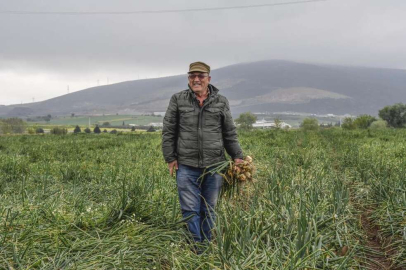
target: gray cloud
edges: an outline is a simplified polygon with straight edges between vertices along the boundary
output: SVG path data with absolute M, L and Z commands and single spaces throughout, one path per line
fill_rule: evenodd
M 108 74 L 119 79 L 131 79 L 131 73 L 137 80 L 137 74 L 153 76 L 184 73 L 189 62 L 199 60 L 206 61 L 214 68 L 235 63 L 268 59 L 279 59 L 336 64 L 397 68 L 406 68 L 406 16 L 406 2 L 401 0 L 331 0 L 323 2 L 260 8 L 198 12 L 159 14 L 67 16 L 61 15 L 18 15 L 0 14 L 0 72 L 12 71 L 22 76 L 38 73 L 51 75 L 58 78 L 84 80 L 89 77 L 104 76 Z M 0 1 L 0 10 L 31 11 L 119 11 L 160 10 L 247 5 L 246 1 L 227 0 L 207 2 L 173 1 L 119 1 L 92 0 L 76 1 L 27 1 Z M 286 0 L 274 1 L 257 0 L 249 4 L 262 4 L 291 2 Z

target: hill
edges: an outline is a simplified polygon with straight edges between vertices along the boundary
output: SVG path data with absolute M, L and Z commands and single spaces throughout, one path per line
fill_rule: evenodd
M 240 113 L 245 111 L 296 112 L 323 114 L 329 113 L 336 114 L 359 114 L 366 113 L 376 115 L 380 108 L 399 102 L 406 102 L 406 70 L 341 66 L 301 63 L 277 60 L 257 62 L 237 64 L 225 67 L 212 71 L 212 83 L 220 89 L 220 93 L 229 98 L 233 113 Z M 51 115 L 84 114 L 133 114 L 165 111 L 170 97 L 174 93 L 187 88 L 187 81 L 186 74 L 162 78 L 131 81 L 90 88 L 44 101 L 21 105 L 0 106 L 0 116 L 24 116 L 53 114 Z

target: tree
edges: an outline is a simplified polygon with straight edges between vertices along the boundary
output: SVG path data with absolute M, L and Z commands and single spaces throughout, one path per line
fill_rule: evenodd
M 91 133 L 91 132 L 90 128 L 87 128 L 83 131 L 86 133 Z
M 250 112 L 245 112 L 247 113 L 242 113 L 235 121 L 238 125 L 239 123 L 240 128 L 245 129 L 251 129 L 253 124 L 256 122 L 257 118 L 255 115 Z
M 373 122 L 377 120 L 376 118 L 370 115 L 365 114 L 358 116 L 353 122 L 355 126 L 355 127 L 363 129 L 367 129 Z
M 117 130 L 115 129 L 114 129 L 109 132 L 112 134 L 117 134 Z
M 103 122 L 102 126 L 105 127 L 109 127 L 111 124 L 108 122 Z
M 43 118 L 46 122 L 50 122 L 50 121 L 52 117 L 49 113 L 48 115 L 43 117 Z
M 104 128 L 103 133 L 107 133 L 107 130 L 105 129 Z
M 79 133 L 81 133 L 81 128 L 77 125 L 74 130 L 73 132 L 76 134 Z
M 352 117 L 347 117 L 345 118 L 344 118 L 341 126 L 343 129 L 352 130 L 356 128 L 356 125 L 354 123 L 354 119 L 350 118 Z
M 3 134 L 11 134 L 12 132 L 12 128 L 10 124 L 5 121 L 0 120 L 0 133 Z
M 406 104 L 398 103 L 396 104 L 391 106 L 387 106 L 380 110 L 379 113 L 379 117 L 386 121 L 387 121 L 388 125 L 392 127 L 397 128 L 404 127 L 406 124 Z
M 386 129 L 388 125 L 386 121 L 384 120 L 376 120 L 378 121 L 374 121 L 370 126 L 370 129 L 376 130 L 379 129 Z
M 71 113 L 71 116 L 72 118 L 75 117 L 75 113 Z
M 136 130 L 134 125 L 133 127 L 132 125 L 131 131 L 135 131 Z
M 275 127 L 276 129 L 280 129 L 282 127 L 282 123 L 281 119 L 277 118 L 275 118 L 274 121 Z
M 125 121 L 124 122 L 123 120 L 122 125 L 125 126 Z
M 7 118 L 9 119 L 0 120 L 0 129 L 1 133 L 5 134 L 9 134 L 13 133 L 20 134 L 25 132 L 26 128 L 26 124 L 22 119 L 18 118 Z
M 101 133 L 101 131 L 98 125 L 97 124 L 93 131 L 94 133 L 99 134 Z
M 56 135 L 63 135 L 67 134 L 67 129 L 65 128 L 55 127 L 49 131 L 51 132 L 49 133 Z
M 37 134 L 44 134 L 44 132 L 43 128 L 37 128 L 36 131 Z
M 304 118 L 300 126 L 303 130 L 308 131 L 312 130 L 317 131 L 319 128 L 319 124 L 317 119 L 315 118 Z
M 154 127 L 152 126 L 151 125 L 147 131 L 148 132 L 155 132 L 156 131 Z

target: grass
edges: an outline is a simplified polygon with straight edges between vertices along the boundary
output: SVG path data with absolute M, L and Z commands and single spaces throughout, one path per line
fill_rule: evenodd
M 374 219 L 379 225 L 382 235 L 393 240 L 389 243 L 398 251 L 391 256 L 392 261 L 401 266 L 405 259 L 404 245 L 406 240 L 404 233 L 406 147 L 404 130 L 368 131 L 345 131 L 334 129 L 317 132 L 260 130 L 239 133 L 244 153 L 253 157 L 257 168 L 256 183 L 244 189 L 235 198 L 219 201 L 215 239 L 200 257 L 192 252 L 180 213 L 175 180 L 169 176 L 161 154 L 160 134 L 82 134 L 0 137 L 0 269 L 24 268 L 112 269 L 362 269 L 370 254 L 359 219 L 358 203 L 365 207 L 375 206 Z

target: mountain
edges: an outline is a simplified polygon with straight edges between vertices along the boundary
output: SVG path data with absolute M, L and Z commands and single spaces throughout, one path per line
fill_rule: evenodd
M 385 106 L 401 102 L 406 103 L 406 70 L 342 66 L 302 63 L 276 60 L 237 64 L 211 71 L 212 84 L 219 88 L 221 93 L 229 99 L 233 114 L 249 111 L 256 112 L 262 111 L 275 112 L 297 112 L 321 114 L 361 114 L 365 113 L 375 115 Z M 44 101 L 21 105 L 0 106 L 0 116 L 60 115 L 74 114 L 130 114 L 165 111 L 172 94 L 187 88 L 187 74 L 162 78 L 131 81 L 90 88 Z

